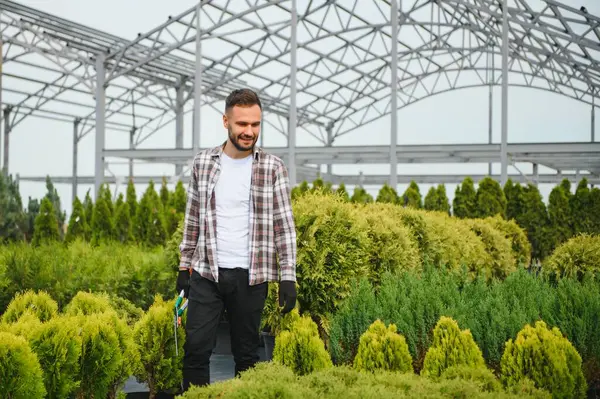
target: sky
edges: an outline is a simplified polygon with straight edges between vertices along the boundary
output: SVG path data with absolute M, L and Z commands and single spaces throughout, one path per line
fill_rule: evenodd
M 398 111 L 398 144 L 488 143 L 488 88 L 477 88 L 450 92 L 430 97 Z M 591 128 L 591 107 L 569 98 L 545 91 L 513 87 L 509 88 L 509 113 L 508 142 L 546 142 L 589 141 Z M 56 0 L 19 0 L 20 3 L 126 38 L 133 38 L 140 32 L 145 32 L 166 21 L 167 16 L 177 14 L 197 4 L 194 0 L 179 0 L 175 3 L 156 0 L 98 1 Z M 29 117 L 11 133 L 9 173 L 23 176 L 72 175 L 72 124 Z M 389 144 L 390 120 L 389 115 L 337 139 L 335 144 L 346 145 Z M 220 144 L 226 137 L 219 112 L 205 106 L 202 110 L 201 146 Z M 487 173 L 487 165 L 462 164 L 434 165 L 400 165 L 399 174 L 432 173 Z M 94 134 L 88 134 L 79 144 L 78 170 L 80 175 L 94 175 Z M 173 147 L 175 125 L 171 124 L 143 144 L 147 148 Z M 345 165 L 333 167 L 333 173 L 350 174 L 359 172 L 381 174 L 388 173 L 388 165 L 367 166 Z M 493 106 L 493 142 L 498 143 L 500 139 L 501 90 L 499 86 L 494 89 Z M 21 181 L 20 186 L 25 205 L 28 197 L 41 198 L 46 192 L 45 184 Z M 127 148 L 129 135 L 119 132 L 107 132 L 106 148 Z M 265 146 L 286 146 L 285 137 L 267 126 L 263 130 Z M 68 215 L 71 209 L 71 184 L 55 184 Z M 135 166 L 140 174 L 171 174 L 174 167 L 148 166 Z M 577 0 L 576 8 L 584 4 L 592 15 L 600 15 L 600 3 L 596 0 Z M 184 131 L 184 147 L 191 147 L 192 115 L 185 116 Z M 120 174 L 127 174 L 127 165 L 109 165 L 111 171 Z M 298 135 L 298 145 L 314 145 L 314 141 Z M 77 194 L 82 199 L 91 186 L 79 185 Z M 546 200 L 552 186 L 540 184 L 540 190 Z M 600 135 L 600 112 L 596 111 L 596 136 Z M 445 186 L 451 201 L 456 185 L 449 184 Z M 423 197 L 431 185 L 421 184 Z M 145 185 L 137 185 L 138 195 L 145 189 Z M 524 166 L 522 172 L 531 173 L 531 166 Z M 407 185 L 398 185 L 398 191 L 402 193 Z M 371 194 L 376 196 L 378 188 L 370 188 Z M 494 172 L 499 173 L 500 165 L 494 165 Z M 540 1 L 528 0 L 532 7 Z M 518 172 L 509 166 L 509 174 Z M 540 173 L 548 171 L 540 166 Z M 124 192 L 125 187 L 120 187 L 119 192 Z

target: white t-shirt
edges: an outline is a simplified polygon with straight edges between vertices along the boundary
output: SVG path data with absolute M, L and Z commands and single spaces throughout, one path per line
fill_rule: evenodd
M 217 263 L 220 268 L 249 268 L 249 217 L 252 164 L 253 159 L 252 155 L 241 159 L 234 159 L 228 156 L 223 152 L 221 156 L 221 168 L 219 177 L 215 187 L 217 226 Z

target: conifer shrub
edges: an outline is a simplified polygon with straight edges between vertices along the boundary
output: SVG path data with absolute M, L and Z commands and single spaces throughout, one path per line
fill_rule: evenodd
M 125 355 L 119 341 L 119 335 L 112 320 L 112 315 L 107 312 L 84 316 L 71 316 L 78 318 L 81 329 L 82 349 L 80 359 L 78 380 L 80 380 L 80 384 L 76 391 L 76 399 L 107 397 L 111 389 L 113 381 L 118 378 L 121 364 Z
M 31 311 L 27 310 L 19 317 L 17 321 L 10 323 L 0 323 L 0 331 L 8 332 L 21 337 L 28 339 L 42 323 L 37 316 Z
M 479 236 L 485 247 L 486 252 L 489 256 L 491 263 L 487 268 L 488 273 L 487 276 L 503 279 L 516 270 L 516 265 L 512 250 L 512 243 L 507 239 L 503 233 L 481 219 L 470 219 L 465 221 L 471 229 Z
M 37 357 L 33 352 L 25 338 L 17 336 L 13 334 L 0 331 L 0 392 L 4 397 L 14 399 L 41 399 L 46 397 L 46 391 L 44 387 L 43 375 L 41 367 Z
M 380 371 L 376 373 L 364 373 L 347 366 L 333 367 L 317 371 L 304 376 L 296 376 L 289 368 L 273 362 L 261 362 L 251 369 L 241 374 L 239 378 L 213 383 L 204 387 L 193 387 L 180 398 L 185 399 L 216 398 L 224 399 L 243 398 L 327 399 L 352 398 L 420 398 L 432 399 L 443 398 L 472 398 L 476 399 L 491 398 L 550 398 L 548 393 L 530 387 L 519 392 L 487 392 L 472 381 L 457 379 L 435 381 L 410 373 L 401 373 L 386 371 Z
M 35 329 L 29 338 L 31 348 L 38 358 L 43 372 L 44 385 L 49 398 L 66 398 L 75 393 L 81 382 L 81 377 L 79 371 L 82 346 L 82 338 L 79 332 L 81 319 L 74 317 L 59 315 Z
M 15 322 L 26 313 L 29 313 L 35 316 L 42 322 L 48 321 L 58 313 L 58 305 L 54 299 L 49 294 L 44 291 L 35 292 L 32 290 L 28 290 L 22 293 L 17 293 L 10 302 L 6 310 L 2 316 L 2 321 L 5 323 L 11 323 Z
M 357 209 L 351 204 L 343 202 L 338 196 L 317 194 L 308 192 L 293 203 L 297 236 L 297 262 L 298 304 L 303 313 L 307 312 L 317 320 L 327 319 L 328 315 L 335 312 L 340 302 L 349 295 L 352 280 L 368 275 L 372 242 L 367 234 L 368 228 L 364 218 L 360 217 Z
M 476 368 L 485 368 L 485 363 L 482 352 L 474 340 L 469 330 L 460 330 L 457 322 L 450 317 L 442 316 L 433 331 L 433 341 L 425 356 L 421 375 L 436 378 L 442 375 L 444 371 L 453 366 L 466 366 Z
M 404 337 L 397 333 L 397 329 L 394 324 L 390 324 L 387 328 L 383 322 L 378 319 L 369 326 L 368 330 L 361 336 L 357 354 L 353 365 L 356 370 L 373 372 L 381 370 L 394 371 L 402 373 L 413 372 L 412 363 L 412 358 L 409 352 L 408 346 Z
M 550 256 L 543 261 L 542 266 L 544 273 L 558 279 L 568 277 L 572 277 L 581 280 L 585 275 L 597 278 L 600 277 L 600 235 L 579 234 L 558 246 Z
M 491 370 L 484 366 L 474 367 L 469 365 L 461 364 L 462 365 L 450 366 L 441 373 L 440 378 L 442 380 L 456 380 L 469 381 L 475 383 L 483 392 L 501 392 L 503 388 L 501 383 Z
M 549 328 L 544 321 L 538 321 L 532 326 L 528 323 L 517 335 L 515 339 L 508 340 L 501 362 L 501 379 L 505 386 L 511 386 L 519 382 L 524 378 L 530 379 L 536 387 L 546 390 L 552 394 L 554 398 L 586 398 L 587 385 L 582 370 L 582 361 L 579 354 L 566 337 L 562 335 L 561 331 L 556 327 Z
M 150 399 L 155 398 L 158 392 L 179 388 L 182 377 L 182 371 L 185 337 L 185 317 L 182 318 L 182 324 L 177 329 L 177 353 L 175 344 L 174 311 L 175 300 L 164 301 L 161 296 L 157 295 L 154 302 L 140 320 L 134 325 L 133 340 L 139 349 L 141 366 L 133 375 L 140 381 L 148 385 Z
M 44 197 L 41 202 L 40 210 L 35 219 L 34 226 L 34 230 L 32 240 L 32 245 L 36 246 L 59 241 L 61 238 L 56 211 L 51 201 L 48 197 Z
M 66 235 L 65 236 L 65 243 L 70 243 L 77 239 L 85 239 L 89 236 L 91 232 L 89 222 L 86 218 L 85 210 L 81 202 L 77 196 L 73 202 L 73 209 L 70 217 Z
M 392 216 L 397 205 L 376 203 L 362 209 L 361 216 L 365 218 L 368 228 L 367 232 L 372 242 L 370 263 L 371 267 L 369 274 L 370 279 L 378 286 L 383 272 L 395 272 L 399 270 L 418 270 L 421 266 L 421 262 L 416 242 L 414 241 L 408 228 L 396 221 Z
M 517 267 L 523 267 L 527 268 L 530 266 L 532 249 L 525 230 L 521 227 L 513 220 L 506 220 L 497 215 L 496 216 L 483 219 L 483 220 L 491 225 L 495 229 L 499 231 L 510 241 L 513 255 Z
M 379 310 L 374 288 L 369 282 L 367 278 L 363 278 L 358 281 L 353 283 L 351 293 L 347 299 L 343 302 L 338 310 L 332 317 L 329 335 L 329 348 L 334 364 L 342 364 L 351 365 L 356 355 L 360 341 L 360 337 L 379 316 Z
M 305 375 L 332 366 L 332 362 L 328 352 L 326 350 L 323 342 L 320 338 L 318 329 L 316 323 L 307 316 L 300 317 L 291 319 L 289 325 L 283 327 L 282 331 L 275 337 L 275 344 L 273 352 L 273 361 L 281 364 L 290 368 L 298 375 Z M 298 311 L 295 310 L 289 313 Z
M 64 314 L 71 316 L 84 315 L 88 315 L 102 313 L 112 310 L 108 295 L 104 293 L 95 293 L 79 291 L 71 300 L 63 310 Z

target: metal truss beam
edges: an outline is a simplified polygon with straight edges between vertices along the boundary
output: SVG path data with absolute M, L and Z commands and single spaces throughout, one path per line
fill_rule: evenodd
M 484 178 L 488 176 L 500 182 L 501 175 L 495 174 L 490 175 L 474 174 L 406 175 L 398 174 L 398 184 L 409 184 L 412 180 L 419 184 L 460 184 L 466 177 L 470 177 L 476 184 Z M 585 177 L 589 184 L 600 185 L 600 177 L 591 175 L 571 173 L 563 173 L 561 174 L 540 174 L 536 176 L 524 176 L 520 174 L 508 174 L 508 178 L 515 182 L 523 184 L 559 184 L 564 178 L 575 184 Z M 335 185 L 342 183 L 349 186 L 361 185 L 366 186 L 381 186 L 389 181 L 389 175 L 331 175 L 324 173 L 319 173 L 322 179 Z M 136 184 L 147 184 L 151 181 L 160 182 L 163 176 L 135 175 L 132 180 Z M 110 184 L 125 183 L 129 180 L 129 176 L 107 176 L 104 181 Z M 317 172 L 311 173 L 298 170 L 299 181 L 307 180 L 310 184 L 317 176 Z M 67 176 L 57 176 L 52 178 L 53 184 L 73 184 L 73 177 Z M 31 182 L 45 182 L 46 176 L 19 176 L 19 180 Z M 94 183 L 94 176 L 81 176 L 76 179 L 78 184 L 90 185 Z M 185 176 L 168 179 L 169 184 L 180 180 L 187 184 L 189 178 Z
M 588 165 L 584 169 L 595 167 L 600 170 L 600 143 L 574 142 L 570 143 L 509 143 L 506 148 L 511 162 L 533 162 L 541 164 L 550 163 L 563 170 L 582 165 Z M 398 163 L 479 163 L 500 162 L 500 144 L 443 144 L 441 145 L 397 145 L 397 154 Z M 336 146 L 334 147 L 295 147 L 296 164 L 389 164 L 389 146 Z M 194 151 L 188 147 L 183 149 L 112 149 L 104 151 L 104 157 L 110 157 L 143 160 L 147 162 L 186 164 L 194 157 Z M 288 147 L 266 147 L 266 151 L 285 159 L 288 153 Z

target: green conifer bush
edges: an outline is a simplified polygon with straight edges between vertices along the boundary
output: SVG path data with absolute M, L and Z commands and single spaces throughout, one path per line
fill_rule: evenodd
M 501 362 L 501 379 L 505 386 L 510 386 L 520 382 L 524 378 L 530 379 L 536 387 L 547 390 L 556 398 L 586 398 L 587 384 L 582 371 L 582 361 L 579 354 L 566 337 L 562 335 L 561 331 L 556 327 L 549 328 L 544 321 L 538 321 L 532 326 L 528 323 L 517 335 L 515 339 L 508 339 Z
M 32 290 L 28 290 L 22 293 L 17 293 L 12 299 L 2 317 L 2 322 L 7 323 L 12 323 L 17 321 L 22 316 L 27 313 L 29 313 L 35 316 L 42 322 L 48 321 L 56 315 L 58 311 L 58 304 L 49 294 L 44 291 L 35 292 Z
M 0 331 L 0 392 L 4 397 L 12 399 L 42 399 L 46 397 L 46 391 L 44 387 L 43 374 L 38 358 L 33 352 L 25 338 L 17 336 L 13 334 Z
M 467 366 L 475 368 L 485 368 L 485 363 L 482 352 L 474 340 L 469 330 L 460 330 L 457 322 L 450 317 L 442 316 L 433 331 L 433 341 L 425 356 L 421 375 L 435 378 L 441 376 L 444 371 L 453 366 Z
M 367 331 L 361 336 L 357 354 L 354 360 L 353 366 L 356 370 L 373 372 L 381 370 L 392 371 L 403 373 L 413 372 L 412 359 L 405 339 L 402 335 L 397 333 L 397 328 L 393 323 L 386 327 L 384 323 L 378 319 L 370 325 Z

